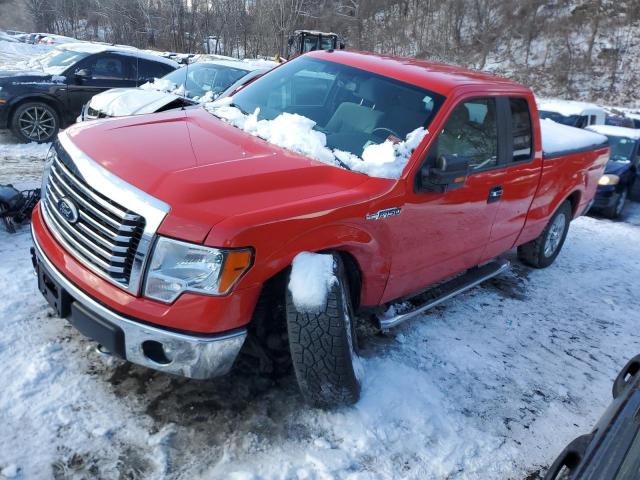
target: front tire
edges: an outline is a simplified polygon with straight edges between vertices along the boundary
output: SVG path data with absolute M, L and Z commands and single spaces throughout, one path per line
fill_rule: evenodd
M 60 119 L 58 113 L 50 105 L 40 102 L 28 102 L 18 106 L 11 118 L 11 129 L 16 136 L 23 142 L 30 142 L 45 143 L 53 141 L 59 130 L 60 126 Z
M 569 202 L 565 201 L 558 209 L 551 218 L 549 222 L 539 237 L 525 244 L 518 247 L 518 257 L 524 263 L 535 268 L 545 268 L 552 264 L 560 252 L 565 241 L 572 215 L 572 208 Z
M 360 397 L 361 385 L 358 373 L 359 361 L 354 325 L 354 317 L 348 282 L 343 263 L 339 256 L 334 255 L 334 273 L 337 280 L 328 293 L 326 304 L 317 312 L 300 311 L 296 307 L 288 287 L 286 294 L 286 310 L 288 334 L 293 366 L 299 387 L 305 400 L 312 405 L 323 408 L 354 404 Z

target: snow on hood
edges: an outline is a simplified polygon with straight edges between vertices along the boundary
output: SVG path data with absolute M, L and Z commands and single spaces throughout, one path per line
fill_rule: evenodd
M 578 150 L 591 147 L 601 146 L 608 141 L 606 137 L 597 133 L 590 131 L 561 124 L 548 119 L 541 119 L 540 123 L 543 151 L 545 155 L 551 155 L 569 151 Z
M 208 103 L 204 107 L 213 114 L 228 123 L 246 132 L 279 146 L 327 164 L 349 169 L 374 177 L 396 179 L 400 177 L 413 151 L 428 133 L 422 126 L 409 133 L 404 141 L 395 144 L 388 140 L 380 144 L 370 144 L 364 150 L 361 158 L 351 153 L 326 147 L 326 134 L 313 129 L 315 125 L 314 121 L 298 114 L 284 113 L 272 120 L 258 120 L 259 109 L 250 114 L 245 114 L 233 105 L 233 97 L 228 97 Z
M 152 113 L 181 97 L 178 95 L 156 90 L 147 90 L 124 88 L 119 88 L 106 91 L 94 96 L 89 103 L 90 108 L 100 112 L 109 117 L 115 117 L 141 114 Z

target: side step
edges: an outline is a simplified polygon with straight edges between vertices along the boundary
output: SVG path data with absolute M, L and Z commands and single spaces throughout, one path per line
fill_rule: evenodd
M 483 282 L 496 276 L 507 270 L 511 266 L 508 260 L 499 259 L 469 270 L 464 274 L 454 278 L 436 287 L 437 295 L 426 302 L 410 311 L 387 318 L 378 316 L 379 326 L 382 331 L 387 331 L 392 328 L 405 321 L 423 313 L 428 310 L 478 285 Z

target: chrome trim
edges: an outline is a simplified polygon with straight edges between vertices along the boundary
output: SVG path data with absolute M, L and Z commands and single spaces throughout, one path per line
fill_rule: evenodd
M 124 334 L 125 354 L 128 361 L 153 369 L 194 379 L 206 379 L 226 374 L 231 368 L 247 336 L 246 329 L 213 336 L 195 336 L 173 332 L 159 328 L 142 324 L 124 317 L 93 299 L 67 279 L 48 259 L 39 245 L 32 225 L 31 229 L 36 255 L 41 265 L 58 284 L 77 301 L 96 315 L 121 328 Z M 147 357 L 142 350 L 142 343 L 149 340 L 155 341 L 162 344 L 171 360 L 169 364 L 160 364 Z
M 170 206 L 126 182 L 105 169 L 78 148 L 73 142 L 65 130 L 58 135 L 59 143 L 72 160 L 78 175 L 93 189 L 108 198 L 116 200 L 118 204 L 122 205 L 144 218 L 144 228 L 136 250 L 133 256 L 128 283 L 119 282 L 98 268 L 95 268 L 82 258 L 77 259 L 104 279 L 134 295 L 140 295 L 144 269 L 149 256 L 155 233 L 163 220 L 170 210 Z M 49 191 L 58 197 L 62 194 L 53 183 L 53 188 L 49 187 L 48 177 L 54 174 L 56 182 L 67 187 L 75 201 L 104 221 L 107 225 L 100 224 L 80 210 L 80 218 L 95 228 L 96 232 L 83 228 L 74 229 L 82 240 L 89 237 L 96 243 L 108 249 L 113 242 L 118 242 L 118 231 L 133 231 L 135 227 L 119 223 L 131 220 L 125 211 L 95 196 L 82 183 L 78 182 L 62 161 L 58 161 L 64 173 L 74 185 L 72 189 L 64 178 L 57 172 L 55 167 L 46 169 L 43 181 L 43 195 Z M 56 226 L 53 209 L 43 208 L 43 215 L 47 223 L 56 227 L 51 229 L 56 239 L 69 248 L 69 242 L 81 243 L 74 239 L 68 240 L 63 229 L 60 233 L 54 230 L 64 228 L 64 223 L 57 218 Z M 73 192 L 75 187 L 91 198 L 96 198 L 96 203 L 105 209 L 107 213 L 100 211 Z M 117 261 L 118 255 L 124 253 L 115 248 L 113 258 Z M 98 252 L 93 252 L 88 258 L 98 257 Z M 111 267 L 115 274 L 119 267 Z
M 384 318 L 378 317 L 379 325 L 382 331 L 386 331 L 405 321 L 410 319 L 468 290 L 500 274 L 510 268 L 510 262 L 505 260 L 498 265 L 494 270 L 476 279 L 472 282 L 464 284 L 448 293 L 422 305 L 414 310 L 388 318 Z

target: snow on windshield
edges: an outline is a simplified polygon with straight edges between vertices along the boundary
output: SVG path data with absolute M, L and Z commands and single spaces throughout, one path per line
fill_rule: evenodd
M 399 178 L 413 151 L 428 133 L 423 127 L 419 127 L 409 133 L 404 141 L 394 143 L 388 139 L 379 144 L 371 144 L 365 147 L 361 157 L 349 152 L 327 148 L 326 134 L 313 128 L 316 124 L 313 120 L 297 114 L 282 113 L 272 120 L 258 120 L 259 108 L 251 113 L 245 113 L 233 105 L 233 97 L 228 97 L 206 104 L 205 108 L 214 115 L 226 122 L 250 134 L 261 138 L 271 143 L 330 165 L 346 168 L 374 177 L 394 179 Z
M 606 137 L 597 133 L 583 129 L 567 126 L 553 121 L 549 119 L 541 119 L 540 123 L 543 151 L 545 155 L 550 155 L 568 151 L 591 147 L 600 146 L 607 141 Z

